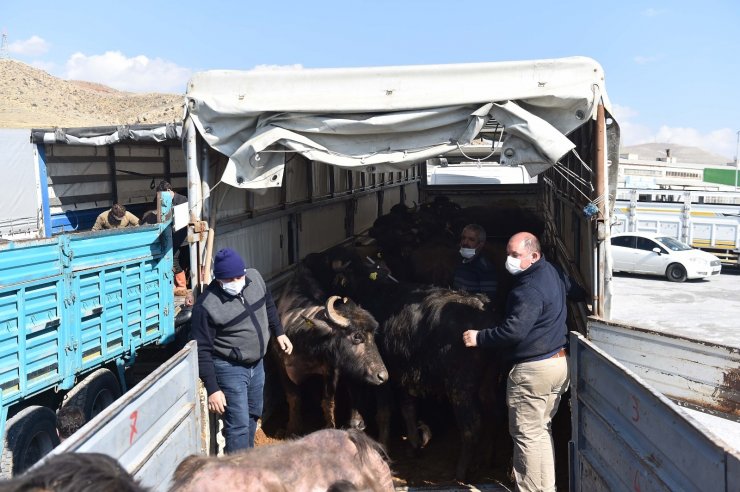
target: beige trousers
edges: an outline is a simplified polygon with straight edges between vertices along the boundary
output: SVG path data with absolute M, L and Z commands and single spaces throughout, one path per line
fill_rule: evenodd
M 568 361 L 567 357 L 561 357 L 517 364 L 510 371 L 507 383 L 507 404 L 509 408 L 509 429 L 514 443 L 513 462 L 517 491 L 555 491 L 555 473 L 554 450 L 552 438 L 551 421 L 557 411 L 562 394 L 567 390 L 569 384 Z

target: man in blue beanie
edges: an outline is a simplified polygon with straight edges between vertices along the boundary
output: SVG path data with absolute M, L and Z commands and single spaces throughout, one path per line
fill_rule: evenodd
M 214 280 L 197 300 L 192 312 L 192 337 L 198 342 L 199 374 L 208 392 L 208 407 L 211 412 L 224 416 L 225 451 L 230 454 L 244 449 L 253 447 L 257 422 L 261 415 L 263 406 L 264 369 L 262 360 L 267 350 L 270 335 L 275 336 L 279 347 L 287 354 L 292 353 L 292 344 L 283 331 L 272 296 L 259 272 L 254 269 L 247 269 L 244 261 L 234 249 L 226 248 L 218 251 L 214 259 Z

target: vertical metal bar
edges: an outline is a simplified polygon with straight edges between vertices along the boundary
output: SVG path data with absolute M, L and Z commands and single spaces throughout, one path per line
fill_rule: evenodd
M 607 185 L 606 135 L 605 118 L 605 112 L 603 104 L 599 104 L 597 108 L 597 116 L 595 124 L 594 155 L 595 193 L 597 198 L 601 198 L 598 204 L 599 212 L 599 218 L 596 225 L 597 231 L 595 258 L 594 292 L 593 307 L 596 315 L 603 317 L 605 312 L 606 270 L 608 263 L 606 256 L 608 252 L 605 242 L 609 240 L 609 235 L 607 230 L 608 224 L 608 199 L 606 195 Z
M 172 184 L 171 169 L 171 156 L 170 149 L 169 145 L 164 145 L 164 170 L 165 180 Z
M 570 340 L 569 373 L 571 383 L 570 388 L 571 438 L 569 445 L 569 492 L 577 492 L 580 488 L 580 482 L 579 465 L 578 461 L 580 458 L 579 446 L 580 442 L 580 405 L 578 400 L 579 386 L 579 361 L 581 348 L 578 336 L 572 332 L 569 336 Z
M 332 166 L 328 166 L 327 164 L 328 169 L 329 185 L 329 196 L 333 198 L 334 197 L 336 193 L 335 184 L 335 175 L 336 169 Z
M 110 181 L 112 189 L 111 190 L 111 199 L 113 203 L 118 203 L 118 199 L 119 201 L 117 186 L 116 167 L 115 150 L 113 145 L 109 145 L 107 148 L 107 161 L 109 168 Z
M 211 200 L 210 199 L 210 158 L 208 150 L 208 146 L 201 142 L 201 162 L 200 164 L 202 184 L 201 191 L 203 198 L 203 216 L 210 220 L 211 216 L 210 211 Z M 209 222 L 209 227 L 215 226 Z
M 46 163 L 45 144 L 36 144 L 39 178 L 39 183 L 41 202 L 42 217 L 43 223 L 44 237 L 51 237 L 53 233 L 50 215 L 50 208 L 48 188 L 48 179 Z
M 307 194 L 309 202 L 313 202 L 314 196 L 313 192 L 314 188 L 314 182 L 315 178 L 314 173 L 314 166 L 312 161 L 308 160 L 306 162 L 308 167 L 307 170 Z
M 194 225 L 201 220 L 202 205 L 201 196 L 201 180 L 198 162 L 199 158 L 197 150 L 197 133 L 192 120 L 188 118 L 185 122 L 184 134 L 185 138 L 185 156 L 187 169 L 188 183 L 188 201 L 190 221 L 188 237 L 191 237 L 195 235 Z M 189 244 L 191 287 L 195 292 L 198 292 L 200 271 L 199 257 L 198 250 L 199 244 L 196 240 Z

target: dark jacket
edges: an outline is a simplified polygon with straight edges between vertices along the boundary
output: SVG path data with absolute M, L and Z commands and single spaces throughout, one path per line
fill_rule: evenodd
M 534 360 L 555 352 L 566 345 L 567 341 L 566 319 L 567 315 L 566 296 L 568 289 L 563 277 L 557 269 L 543 257 L 514 278 L 513 286 L 507 298 L 506 316 L 503 322 L 491 328 L 480 331 L 477 336 L 478 346 L 503 348 L 513 363 Z
M 234 296 L 225 292 L 218 281 L 213 281 L 198 299 L 192 310 L 191 337 L 198 342 L 199 373 L 209 395 L 219 390 L 213 363 L 215 357 L 247 365 L 258 361 L 263 358 L 267 350 L 270 334 L 276 337 L 282 335 L 283 331 L 273 299 L 260 274 L 255 269 L 248 269 L 246 273 L 247 283 L 241 294 Z
M 454 273 L 453 288 L 457 290 L 463 290 L 470 293 L 479 293 L 486 294 L 492 300 L 494 300 L 498 284 L 495 269 L 488 259 L 479 254 L 469 261 L 463 260 L 461 264 L 457 267 Z

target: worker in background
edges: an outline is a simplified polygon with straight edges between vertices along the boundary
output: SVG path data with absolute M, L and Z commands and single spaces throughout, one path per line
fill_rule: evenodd
M 102 212 L 97 218 L 95 223 L 92 228 L 93 231 L 124 228 L 139 225 L 139 219 L 133 214 L 127 211 L 123 205 L 115 203 L 110 210 Z

